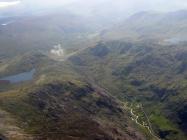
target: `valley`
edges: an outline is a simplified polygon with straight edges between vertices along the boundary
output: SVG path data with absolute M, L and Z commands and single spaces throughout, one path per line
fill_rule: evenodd
M 113 140 L 187 140 L 187 134 L 187 50 L 186 43 L 187 29 L 187 10 L 182 10 L 171 12 L 155 12 L 151 11 L 139 12 L 131 16 L 117 20 L 117 16 L 113 19 L 101 17 L 94 18 L 94 16 L 82 16 L 72 13 L 66 9 L 57 9 L 57 11 L 46 13 L 40 10 L 39 14 L 28 14 L 4 18 L 0 18 L 0 127 L 0 140 Z

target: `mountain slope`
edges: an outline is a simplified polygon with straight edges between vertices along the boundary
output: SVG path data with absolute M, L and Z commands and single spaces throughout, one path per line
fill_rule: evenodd
M 44 84 L 38 86 L 34 89 L 29 90 L 29 88 L 16 91 L 10 93 L 6 92 L 1 94 L 0 98 L 0 102 L 1 108 L 9 112 L 16 117 L 20 126 L 25 129 L 26 132 L 36 139 L 49 139 L 70 140 L 79 139 L 83 140 L 92 139 L 105 139 L 112 140 L 117 139 L 122 140 L 126 139 L 131 140 L 140 140 L 144 138 L 136 129 L 132 128 L 133 125 L 127 116 L 129 114 L 119 106 L 122 106 L 113 98 L 107 95 L 103 92 L 93 88 L 87 84 L 67 82 L 54 82 L 52 83 Z M 16 134 L 11 138 L 15 138 L 18 136 Z
M 63 140 L 74 140 L 79 139 L 83 140 L 92 139 L 122 140 L 126 139 L 131 140 L 155 139 L 172 140 L 187 140 L 186 106 L 187 74 L 187 52 L 185 40 L 186 32 L 186 11 L 178 11 L 171 13 L 167 13 L 143 12 L 136 14 L 125 21 L 122 25 L 112 29 L 104 30 L 98 37 L 98 30 L 93 30 L 93 25 L 85 25 L 85 21 L 77 16 L 67 13 L 33 16 L 28 18 L 22 17 L 9 24 L 0 26 L 1 35 L 0 36 L 1 45 L 0 50 L 0 77 L 8 76 L 35 69 L 36 71 L 33 77 L 30 81 L 13 84 L 14 83 L 5 83 L 0 85 L 0 106 L 3 120 L 6 124 L 6 118 L 12 120 L 7 127 L 15 127 L 16 133 L 12 139 L 21 139 L 17 134 L 35 139 Z M 70 52 L 82 48 L 79 50 L 67 55 L 66 59 L 55 59 L 49 55 L 50 49 L 57 44 L 61 44 L 65 48 L 71 48 Z M 9 132 L 13 129 L 0 129 L 0 138 L 4 139 L 12 137 Z M 98 43 L 94 45 L 97 40 L 105 40 Z
M 112 29 L 109 29 L 103 37 L 106 38 L 112 39 L 112 40 L 121 38 L 126 39 L 130 38 L 131 40 L 134 39 L 151 39 L 155 40 L 164 41 L 168 39 L 175 41 L 175 43 L 177 43 L 181 41 L 186 41 L 185 37 L 187 33 L 186 26 L 187 21 L 186 19 L 187 15 L 187 11 L 185 10 L 180 10 L 180 11 L 164 13 L 162 13 L 151 11 L 137 13 L 133 15 L 127 19 L 122 23 L 116 27 Z
M 86 24 L 85 18 L 70 13 L 64 10 L 59 10 L 59 12 L 53 12 L 43 15 L 39 15 L 15 17 L 10 17 L 1 21 L 0 30 L 1 33 L 0 38 L 1 46 L 0 51 L 0 55 L 10 56 L 30 51 L 48 51 L 53 48 L 53 46 L 60 44 L 65 48 L 72 48 L 77 49 L 83 46 L 86 46 L 92 42 L 94 42 L 90 40 L 95 36 L 91 37 L 98 31 L 93 31 L 94 25 Z M 84 40 L 87 39 L 87 41 Z
M 186 129 L 185 112 L 184 110 L 186 106 L 186 69 L 186 45 L 181 45 L 175 46 L 154 44 L 142 42 L 134 42 L 113 41 L 107 42 L 100 43 L 94 47 L 86 50 L 80 54 L 69 59 L 77 70 L 89 81 L 93 82 L 109 91 L 114 96 L 123 101 L 124 100 L 132 103 L 135 105 L 142 104 L 149 117 L 154 130 L 162 139 L 170 140 L 181 139 L 186 139 Z M 145 115 L 139 120 L 146 120 Z

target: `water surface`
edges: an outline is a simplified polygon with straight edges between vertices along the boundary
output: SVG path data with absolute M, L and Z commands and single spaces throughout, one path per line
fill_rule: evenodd
M 27 81 L 32 80 L 35 72 L 37 70 L 33 69 L 31 71 L 27 72 L 20 73 L 15 75 L 5 77 L 5 78 L 0 79 L 1 80 L 9 81 L 11 83 L 17 83 Z

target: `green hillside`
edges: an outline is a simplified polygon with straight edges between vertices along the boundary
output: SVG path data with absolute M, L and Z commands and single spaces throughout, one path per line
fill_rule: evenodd
M 187 140 L 187 101 L 187 75 L 186 20 L 187 15 L 185 10 L 167 13 L 147 12 L 138 13 L 130 17 L 114 27 L 108 26 L 101 31 L 101 25 L 98 27 L 94 22 L 90 23 L 83 17 L 63 12 L 37 16 L 21 17 L 14 17 L 14 22 L 6 26 L 0 26 L 0 118 L 0 140 L 111 140 Z M 13 77 L 13 80 L 22 79 L 21 74 L 35 70 L 30 79 L 13 82 L 6 77 Z M 51 49 L 60 44 L 63 54 L 56 53 L 56 55 L 51 53 Z
M 186 49 L 184 45 L 172 46 L 171 45 L 165 46 L 157 44 L 147 44 L 143 42 L 136 42 L 136 43 L 114 41 L 112 42 L 105 42 L 99 43 L 96 47 L 90 48 L 80 54 L 69 59 L 75 68 L 79 70 L 79 72 L 85 75 L 85 79 L 99 85 L 109 91 L 114 96 L 121 100 L 129 101 L 137 103 L 142 103 L 149 117 L 155 131 L 159 135 L 164 139 L 186 139 L 183 134 L 186 130 L 185 112 L 184 110 L 186 105 L 185 98 L 185 94 L 187 85 L 185 76 L 186 72 L 185 65 L 185 55 Z M 180 107 L 177 105 L 180 104 Z

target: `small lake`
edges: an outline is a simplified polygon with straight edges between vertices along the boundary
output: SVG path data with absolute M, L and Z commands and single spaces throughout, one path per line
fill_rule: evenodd
M 27 81 L 32 80 L 35 72 L 37 70 L 33 69 L 31 71 L 27 72 L 20 73 L 15 75 L 5 77 L 5 78 L 0 79 L 1 80 L 9 81 L 11 83 L 17 83 Z

